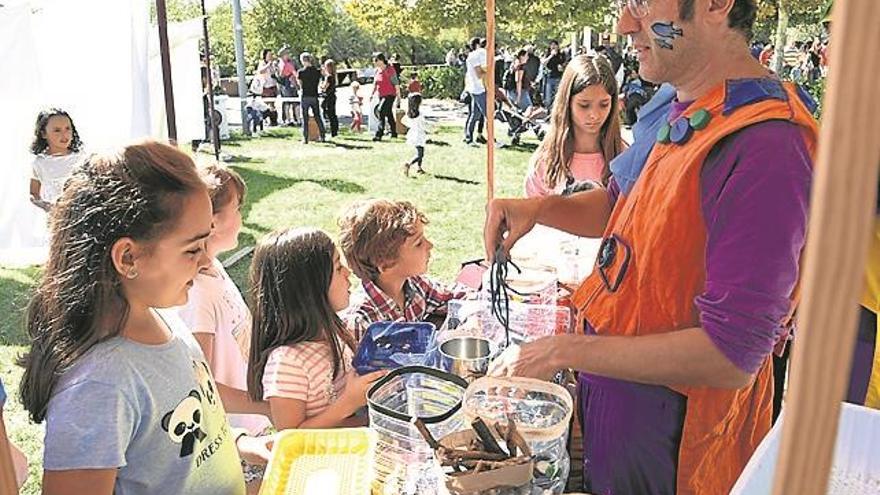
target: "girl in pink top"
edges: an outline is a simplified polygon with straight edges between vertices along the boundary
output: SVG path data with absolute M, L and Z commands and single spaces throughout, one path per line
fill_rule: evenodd
M 605 187 L 611 174 L 608 165 L 626 146 L 621 137 L 617 95 L 618 89 L 611 65 L 604 56 L 593 56 L 581 55 L 573 58 L 564 71 L 553 107 L 551 127 L 541 145 L 532 157 L 528 173 L 525 179 L 525 193 L 527 197 L 544 196 L 554 194 L 567 194 L 581 189 L 583 183 Z
M 248 391 L 254 401 L 267 400 L 270 406 L 272 421 L 278 430 L 294 428 L 327 428 L 357 425 L 363 423 L 352 415 L 366 404 L 366 390 L 387 372 L 381 371 L 360 376 L 354 374 L 351 366 L 353 339 L 336 313 L 349 305 L 350 271 L 341 262 L 339 252 L 327 234 L 317 229 L 291 229 L 271 233 L 259 243 L 255 251 L 251 271 L 253 305 L 253 334 L 248 372 Z

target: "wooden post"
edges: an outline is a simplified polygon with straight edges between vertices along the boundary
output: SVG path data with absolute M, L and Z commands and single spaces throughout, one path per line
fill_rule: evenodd
M 206 80 L 208 88 L 208 121 L 210 122 L 211 136 L 214 152 L 215 159 L 219 161 L 220 146 L 219 131 L 218 124 L 214 121 L 215 107 L 213 95 L 213 80 L 210 49 L 208 23 L 208 19 L 204 0 L 201 0 L 201 4 L 203 25 L 204 49 L 206 69 Z
M 18 493 L 17 483 L 13 461 L 11 455 L 11 446 L 8 442 L 8 438 L 4 423 L 2 411 L 0 411 L 0 495 L 12 495 Z M 1 408 L 3 403 L 0 403 Z
M 171 72 L 169 47 L 167 31 L 167 19 L 166 4 L 165 0 L 156 0 L 157 18 L 159 37 L 160 56 L 161 62 L 163 81 L 165 102 L 166 120 L 168 128 L 168 133 L 169 141 L 176 145 L 177 141 L 176 120 Z
M 875 96 L 876 75 L 880 70 L 880 32 L 877 28 L 880 6 L 878 0 L 836 0 L 831 39 L 831 65 L 827 85 L 817 161 L 814 176 L 805 264 L 802 279 L 803 288 L 797 339 L 794 346 L 791 386 L 787 397 L 779 458 L 774 477 L 774 494 L 818 495 L 826 493 L 834 449 L 841 400 L 844 396 L 855 339 L 858 304 L 874 212 L 880 153 L 880 100 Z
M 486 92 L 486 110 L 487 152 L 487 203 L 494 199 L 494 170 L 495 136 L 494 114 L 495 108 L 495 0 L 486 0 L 486 34 L 487 44 L 486 49 L 487 71 L 485 84 Z

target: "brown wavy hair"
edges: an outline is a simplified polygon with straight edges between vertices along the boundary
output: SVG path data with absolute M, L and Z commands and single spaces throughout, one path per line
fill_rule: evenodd
M 206 190 L 190 157 L 173 147 L 155 142 L 146 142 L 128 146 L 116 153 L 92 156 L 80 167 L 75 170 L 51 214 L 50 226 L 51 240 L 48 263 L 27 309 L 26 325 L 31 341 L 30 350 L 18 361 L 24 368 L 19 397 L 35 423 L 45 419 L 49 401 L 59 377 L 96 344 L 119 335 L 128 317 L 129 307 L 122 290 L 119 276 L 111 259 L 111 248 L 121 238 L 128 237 L 141 242 L 150 242 L 161 237 L 173 224 L 186 195 Z
M 400 249 L 406 239 L 416 233 L 416 223 L 428 224 L 427 217 L 408 201 L 392 201 L 379 199 L 358 202 L 350 206 L 339 219 L 340 235 L 340 246 L 350 268 L 362 280 L 377 281 L 381 268 L 394 263 L 398 259 Z
M 573 58 L 568 64 L 561 79 L 557 95 L 553 105 L 551 127 L 539 150 L 538 159 L 546 164 L 545 182 L 551 188 L 571 175 L 570 166 L 573 153 L 573 141 L 574 137 L 572 129 L 571 104 L 572 97 L 589 87 L 595 85 L 602 85 L 611 97 L 611 107 L 608 117 L 600 129 L 599 146 L 605 162 L 602 175 L 602 185 L 606 187 L 610 176 L 609 165 L 612 159 L 623 151 L 624 145 L 621 135 L 618 102 L 618 88 L 612 66 L 604 56 L 579 55 Z
M 336 248 L 329 236 L 321 230 L 310 228 L 298 228 L 272 232 L 260 241 L 255 250 L 250 272 L 252 320 L 252 342 L 249 358 L 247 376 L 248 394 L 253 400 L 262 401 L 264 392 L 262 382 L 266 364 L 273 350 L 281 346 L 313 341 L 327 342 L 333 358 L 334 379 L 348 368 L 343 361 L 343 344 L 354 349 L 354 341 L 330 303 L 328 294 L 333 274 Z

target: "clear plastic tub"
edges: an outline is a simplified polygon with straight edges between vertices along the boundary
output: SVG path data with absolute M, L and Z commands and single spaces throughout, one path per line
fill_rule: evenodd
M 338 428 L 334 429 L 308 429 L 286 430 L 279 433 L 272 450 L 272 455 L 260 491 L 260 495 L 369 495 L 369 481 L 372 475 L 376 433 L 366 428 Z
M 570 468 L 570 460 L 567 448 L 568 429 L 573 409 L 573 402 L 570 394 L 565 388 L 548 382 L 527 378 L 504 378 L 486 377 L 474 381 L 466 391 L 463 403 L 464 413 L 468 423 L 478 416 L 485 421 L 507 423 L 508 415 L 512 415 L 518 429 L 532 450 L 535 463 L 534 478 L 528 491 L 518 490 L 512 493 L 560 494 L 564 491 Z
M 464 427 L 461 405 L 467 383 L 459 377 L 431 368 L 419 366 L 410 366 L 396 369 L 377 382 L 367 393 L 370 427 L 377 433 L 377 439 L 372 493 L 380 495 L 428 495 L 441 493 L 441 474 L 433 460 L 433 451 L 412 423 L 417 418 L 421 419 L 435 438 L 439 439 Z
M 449 302 L 447 319 L 436 335 L 436 341 L 441 343 L 451 338 L 468 336 L 485 338 L 493 342 L 500 352 L 505 343 L 504 328 L 493 314 L 489 300 L 454 300 Z M 548 305 L 530 304 L 511 302 L 509 323 L 511 343 L 529 342 L 542 337 L 571 332 L 572 320 L 571 309 L 553 304 Z

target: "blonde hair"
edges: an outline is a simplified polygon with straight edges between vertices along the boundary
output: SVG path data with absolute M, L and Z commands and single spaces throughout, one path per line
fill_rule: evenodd
M 350 268 L 361 279 L 375 282 L 379 276 L 381 268 L 393 264 L 398 258 L 400 249 L 406 239 L 416 233 L 417 223 L 428 224 L 427 217 L 411 203 L 404 201 L 392 201 L 379 199 L 355 203 L 344 212 L 339 221 L 340 233 L 340 247 Z
M 205 165 L 199 166 L 199 172 L 208 189 L 212 204 L 212 211 L 214 215 L 231 203 L 233 198 L 237 198 L 240 207 L 243 204 L 247 189 L 245 182 L 242 178 L 236 171 L 216 162 Z
M 601 84 L 611 97 L 611 108 L 608 116 L 600 129 L 599 146 L 605 162 L 602 175 L 602 185 L 606 186 L 610 176 L 609 162 L 623 150 L 623 141 L 621 137 L 617 98 L 618 92 L 617 83 L 611 65 L 604 56 L 578 55 L 571 60 L 564 71 L 553 106 L 551 127 L 539 150 L 539 160 L 546 164 L 545 181 L 549 187 L 554 187 L 559 181 L 571 176 L 570 166 L 573 153 L 573 139 L 571 109 L 571 98 L 588 87 Z

